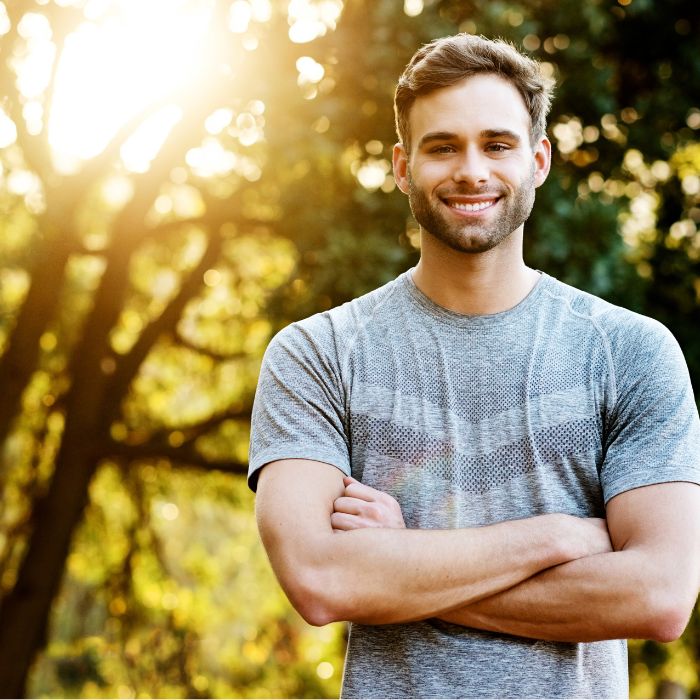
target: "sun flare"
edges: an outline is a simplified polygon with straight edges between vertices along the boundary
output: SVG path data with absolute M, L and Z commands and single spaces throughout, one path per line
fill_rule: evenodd
M 128 172 L 146 172 L 173 126 L 181 119 L 188 106 L 183 95 L 194 94 L 211 73 L 211 34 L 217 0 L 54 0 L 57 4 L 74 6 L 82 19 L 66 38 L 59 54 L 51 23 L 40 7 L 51 0 L 37 0 L 37 8 L 21 15 L 16 28 L 24 44 L 10 59 L 21 98 L 21 115 L 0 111 L 0 149 L 9 146 L 17 139 L 16 120 L 21 117 L 29 135 L 47 134 L 53 168 L 60 173 L 78 172 L 84 162 L 101 153 L 120 128 L 135 120 L 132 133 L 125 136 L 119 157 Z M 258 49 L 257 25 L 268 23 L 276 12 L 285 13 L 289 24 L 288 37 L 292 43 L 306 44 L 334 29 L 343 9 L 343 0 L 232 0 L 225 22 L 232 40 L 246 52 Z M 223 129 L 245 148 L 263 139 L 264 105 L 257 99 L 237 115 L 228 107 L 216 110 L 207 121 L 208 140 L 188 154 L 188 163 L 201 177 L 240 169 L 248 162 L 225 150 L 217 139 Z M 325 75 L 325 67 L 308 55 L 297 59 L 298 85 L 305 99 L 315 99 Z M 0 0 L 0 37 L 11 29 L 5 1 Z M 255 180 L 257 175 L 250 167 L 243 176 Z
M 213 7 L 211 0 L 91 0 L 84 6 L 85 21 L 68 37 L 56 71 L 53 99 L 48 120 L 48 134 L 56 167 L 63 172 L 74 170 L 82 161 L 98 154 L 121 126 L 177 89 L 185 87 L 194 77 L 205 50 L 206 29 Z M 177 111 L 171 105 L 152 115 L 132 137 L 122 151 L 122 158 L 129 169 L 143 171 L 155 153 L 163 137 L 178 119 Z M 41 73 L 36 66 L 25 69 L 25 75 L 34 77 L 35 84 L 41 82 Z M 45 32 L 32 40 L 51 42 Z M 40 88 L 27 79 L 34 93 Z

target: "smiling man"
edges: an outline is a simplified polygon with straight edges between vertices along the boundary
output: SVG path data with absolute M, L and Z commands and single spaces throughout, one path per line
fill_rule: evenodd
M 523 227 L 549 169 L 551 147 L 544 130 L 551 92 L 536 63 L 502 42 L 463 34 L 431 42 L 416 53 L 399 80 L 395 101 L 399 141 L 394 150 L 394 174 L 421 228 L 421 258 L 416 268 L 366 296 L 288 327 L 274 338 L 265 355 L 253 413 L 249 483 L 257 492 L 258 523 L 272 566 L 291 601 L 309 623 L 352 622 L 342 689 L 345 697 L 620 697 L 627 694 L 626 637 L 672 640 L 682 633 L 696 600 L 700 578 L 700 426 L 685 363 L 675 340 L 660 324 L 579 291 L 525 265 L 522 253 Z

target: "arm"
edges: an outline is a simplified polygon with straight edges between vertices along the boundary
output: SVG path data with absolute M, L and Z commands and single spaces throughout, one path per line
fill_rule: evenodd
M 609 502 L 607 510 L 608 527 L 615 551 L 576 560 L 546 571 L 509 590 L 440 616 L 443 620 L 476 628 L 540 639 L 573 642 L 620 638 L 645 638 L 665 642 L 678 638 L 683 632 L 695 604 L 700 584 L 700 486 L 691 483 L 673 482 L 639 488 L 618 495 Z
M 260 474 L 256 507 L 260 533 L 273 568 L 290 601 L 308 622 L 319 625 L 340 619 L 372 624 L 394 623 L 430 617 L 508 589 L 539 572 L 567 561 L 610 549 L 603 521 L 577 518 L 562 514 L 551 514 L 479 528 L 456 530 L 412 530 L 379 528 L 343 529 L 342 523 L 330 524 L 335 502 L 343 505 L 346 491 L 342 472 L 330 465 L 309 460 L 291 459 L 269 463 Z
M 694 606 L 700 584 L 700 487 L 692 483 L 672 482 L 632 490 L 612 498 L 607 508 L 608 526 L 615 550 L 572 561 L 547 570 L 501 593 L 438 615 L 443 620 L 464 626 L 545 640 L 575 642 L 620 638 L 646 638 L 669 642 L 681 635 Z M 357 490 L 350 491 L 352 480 L 346 477 L 346 498 L 338 499 L 333 517 L 334 526 L 350 529 L 374 527 L 401 527 L 403 522 L 398 504 L 385 499 L 386 494 L 364 487 L 359 500 Z

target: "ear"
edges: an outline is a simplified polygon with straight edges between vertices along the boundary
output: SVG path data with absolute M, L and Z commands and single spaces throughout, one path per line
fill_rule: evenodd
M 543 137 L 534 149 L 535 169 L 534 177 L 535 187 L 538 187 L 543 184 L 549 174 L 551 163 L 551 144 L 547 137 Z
M 393 172 L 396 183 L 400 190 L 405 194 L 407 194 L 409 190 L 408 179 L 408 156 L 402 143 L 398 143 L 394 145 L 393 152 Z

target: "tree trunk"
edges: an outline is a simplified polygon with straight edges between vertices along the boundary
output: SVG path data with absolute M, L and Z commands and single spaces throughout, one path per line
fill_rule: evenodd
M 87 499 L 89 483 L 96 469 L 96 460 L 89 440 L 84 436 L 89 435 L 92 427 L 74 422 L 64 440 L 57 456 L 55 474 L 47 493 L 35 506 L 33 517 L 34 525 L 15 586 L 4 600 L 0 612 L 0 698 L 17 698 L 24 697 L 26 679 L 36 651 L 44 646 L 51 604 L 59 588 L 72 535 L 82 515 Z
M 48 231 L 35 262 L 29 289 L 20 310 L 6 350 L 0 359 L 0 385 L 2 389 L 2 400 L 0 404 L 0 446 L 2 446 L 11 430 L 15 417 L 21 413 L 20 407 L 22 395 L 36 368 L 39 355 L 39 341 L 48 324 L 54 318 L 58 305 L 67 262 L 72 251 L 68 241 L 62 240 L 65 232 L 53 226 Z M 49 221 L 54 215 L 47 210 L 43 222 Z

